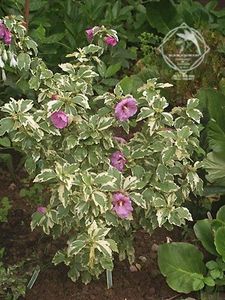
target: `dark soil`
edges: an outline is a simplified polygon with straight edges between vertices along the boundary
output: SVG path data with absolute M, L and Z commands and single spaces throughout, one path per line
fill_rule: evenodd
M 82 284 L 81 282 L 73 283 L 67 276 L 67 268 L 63 265 L 55 267 L 51 264 L 51 260 L 61 242 L 59 241 L 54 241 L 40 231 L 31 232 L 30 227 L 31 214 L 36 210 L 35 204 L 19 197 L 19 191 L 22 186 L 20 179 L 16 177 L 13 183 L 10 175 L 6 172 L 0 172 L 0 182 L 1 184 L 0 197 L 6 196 L 11 200 L 13 207 L 10 212 L 7 223 L 0 224 L 0 247 L 4 247 L 6 251 L 5 264 L 14 264 L 22 260 L 27 261 L 26 266 L 32 272 L 37 265 L 41 265 L 41 271 L 32 289 L 27 291 L 25 300 L 107 300 L 158 300 L 181 299 L 177 293 L 168 288 L 164 278 L 161 276 L 157 266 L 157 245 L 171 239 L 175 241 L 181 241 L 181 231 L 177 229 L 169 233 L 163 229 L 158 229 L 151 237 L 146 233 L 141 231 L 137 233 L 135 238 L 136 260 L 137 265 L 130 267 L 128 262 L 115 262 L 115 268 L 113 272 L 113 289 L 107 290 L 106 283 L 105 273 L 101 276 L 100 280 L 94 281 L 87 285 Z

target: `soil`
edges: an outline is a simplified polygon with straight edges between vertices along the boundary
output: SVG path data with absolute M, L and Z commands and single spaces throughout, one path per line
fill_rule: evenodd
M 24 299 L 29 300 L 104 300 L 161 300 L 184 299 L 189 296 L 182 297 L 168 287 L 163 277 L 160 273 L 157 266 L 157 245 L 170 239 L 174 241 L 179 241 L 182 239 L 180 230 L 175 230 L 169 233 L 163 229 L 157 229 L 151 237 L 143 231 L 138 232 L 135 237 L 136 261 L 137 265 L 130 267 L 128 262 L 115 262 L 115 268 L 113 272 L 113 288 L 108 290 L 106 286 L 106 279 L 104 273 L 98 281 L 94 281 L 87 285 L 82 284 L 81 282 L 73 283 L 67 276 L 67 269 L 63 264 L 56 267 L 51 264 L 51 260 L 57 248 L 61 241 L 54 241 L 40 231 L 31 232 L 30 227 L 31 214 L 35 211 L 36 205 L 30 201 L 19 198 L 19 192 L 23 184 L 20 179 L 24 174 L 17 176 L 12 183 L 12 177 L 9 173 L 0 171 L 0 182 L 1 184 L 0 197 L 7 196 L 11 201 L 13 207 L 10 211 L 7 223 L 0 224 L 0 246 L 5 248 L 6 253 L 5 260 L 5 264 L 13 264 L 23 260 L 27 261 L 28 268 L 31 272 L 38 264 L 41 265 L 41 271 L 32 289 L 28 290 Z

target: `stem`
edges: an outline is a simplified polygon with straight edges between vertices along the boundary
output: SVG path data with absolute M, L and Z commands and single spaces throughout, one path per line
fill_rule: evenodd
M 29 18 L 30 6 L 30 0 L 25 0 L 25 10 L 24 15 L 25 21 L 25 25 L 28 31 L 29 22 Z
M 107 287 L 108 289 L 112 288 L 113 285 L 112 280 L 112 271 L 108 270 L 106 270 L 106 275 L 107 283 Z

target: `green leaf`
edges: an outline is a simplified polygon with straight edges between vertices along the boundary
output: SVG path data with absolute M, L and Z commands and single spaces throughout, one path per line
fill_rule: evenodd
M 68 256 L 74 256 L 78 254 L 86 245 L 86 241 L 84 240 L 76 240 L 69 242 L 67 252 L 68 252 Z
M 129 194 L 130 197 L 133 202 L 139 206 L 145 209 L 146 209 L 146 202 L 142 195 L 142 194 L 137 193 L 133 192 Z
M 215 286 L 215 282 L 212 277 L 205 277 L 204 279 L 204 283 L 209 286 L 211 287 Z
M 218 228 L 216 232 L 215 233 L 215 244 L 217 252 L 221 255 L 224 261 L 225 261 L 225 237 L 224 239 L 225 235 L 225 226 Z
M 5 136 L 5 137 L 0 138 L 0 146 L 6 147 L 10 147 L 11 146 L 11 142 L 9 138 Z
M 23 69 L 27 71 L 29 70 L 31 61 L 30 56 L 26 53 L 21 52 L 17 57 L 18 62 L 18 66 L 19 70 L 22 70 Z
M 40 174 L 39 174 L 35 177 L 33 181 L 36 182 L 43 182 L 56 178 L 56 173 L 51 169 L 43 169 Z
M 167 34 L 170 30 L 175 28 L 176 26 L 180 24 L 181 23 L 177 23 L 178 14 L 176 9 L 172 2 L 167 0 L 163 0 L 159 1 L 152 1 L 147 3 L 145 7 L 146 7 L 146 12 L 147 19 L 151 27 L 155 28 L 159 32 L 165 34 Z
M 110 65 L 107 69 L 105 73 L 105 77 L 107 78 L 111 77 L 117 73 L 119 71 L 121 67 L 121 63 L 115 63 L 117 64 Z
M 168 181 L 160 182 L 161 183 L 156 182 L 154 186 L 156 189 L 165 193 L 171 193 L 177 191 L 179 188 L 178 184 L 177 186 L 173 181 L 166 180 Z
M 217 252 L 214 243 L 214 239 L 213 232 L 211 226 L 211 221 L 207 219 L 203 219 L 205 220 L 198 220 L 194 226 L 194 231 L 196 236 L 201 242 L 205 249 L 210 253 L 214 255 L 217 255 Z
M 204 286 L 204 276 L 206 271 L 205 266 L 203 262 L 203 256 L 201 252 L 194 246 L 190 244 L 186 243 L 168 243 L 159 246 L 158 255 L 158 262 L 161 273 L 166 277 L 166 280 L 169 286 L 176 291 L 182 293 L 189 293 L 193 291 L 201 290 Z
M 101 117 L 98 124 L 98 130 L 101 131 L 106 129 L 110 127 L 115 123 L 115 119 L 111 117 Z
M 216 219 L 222 221 L 224 224 L 225 226 L 225 205 L 221 207 L 220 208 L 217 212 L 216 217 Z
M 154 111 L 152 108 L 144 107 L 142 107 L 140 112 L 137 117 L 137 121 L 140 121 L 150 116 L 153 116 L 155 112 Z
M 173 158 L 175 154 L 176 149 L 174 148 L 176 147 L 166 147 L 162 152 L 162 160 L 163 164 L 165 164 L 170 163 L 170 162 Z
M 82 94 L 79 94 L 73 98 L 74 103 L 75 103 L 81 106 L 86 109 L 90 109 L 90 107 L 88 101 L 89 101 L 87 96 L 86 96 Z
M 106 206 L 108 202 L 108 198 L 107 197 L 103 192 L 99 191 L 94 191 L 92 195 L 92 198 L 95 204 L 95 205 L 100 207 L 100 208 L 102 214 L 105 210 Z
M 225 157 L 223 153 L 219 153 L 211 152 L 207 155 L 206 159 L 203 160 L 203 166 L 206 170 L 208 174 L 206 177 L 209 182 L 217 184 L 223 186 L 225 186 Z
M 65 261 L 66 256 L 64 252 L 59 250 L 58 252 L 57 250 L 57 252 L 53 258 L 52 263 L 53 261 L 54 266 L 55 265 L 59 264 Z
M 13 122 L 12 118 L 8 117 L 4 118 L 3 117 L 0 121 L 0 136 L 4 135 L 6 132 L 10 132 L 13 128 L 14 124 L 14 120 Z

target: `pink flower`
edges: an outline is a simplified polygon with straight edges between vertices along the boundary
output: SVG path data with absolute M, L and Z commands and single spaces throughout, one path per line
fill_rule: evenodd
M 118 43 L 118 39 L 114 38 L 116 37 L 111 36 L 107 36 L 104 38 L 104 42 L 108 45 L 113 47 Z
M 51 118 L 50 116 L 51 121 L 56 128 L 60 129 L 65 128 L 68 124 L 68 116 L 62 111 L 57 111 L 53 113 L 52 112 Z
M 119 217 L 123 219 L 129 217 L 131 214 L 133 210 L 132 204 L 130 198 L 122 193 L 121 192 L 117 192 L 113 194 L 113 199 L 112 201 L 113 205 L 113 209 Z
M 118 120 L 122 121 L 126 121 L 127 120 L 131 117 L 136 114 L 137 110 L 137 102 L 134 98 L 128 97 L 130 98 L 125 98 L 118 103 L 117 104 L 115 108 L 115 116 Z
M 45 214 L 47 212 L 47 208 L 45 207 L 40 206 L 38 207 L 37 208 L 37 212 L 42 213 L 40 214 Z
M 90 43 L 93 39 L 94 37 L 94 27 L 92 28 L 90 28 L 85 31 L 86 33 L 87 39 Z
M 6 28 L 2 21 L 0 21 L 0 39 L 4 39 L 2 38 L 4 37 Z
M 124 139 L 125 138 L 115 136 L 114 139 L 116 141 L 120 144 L 124 144 L 128 142 Z
M 117 151 L 115 152 L 111 155 L 110 160 L 111 165 L 117 169 L 118 171 L 122 172 L 126 163 L 126 159 L 122 152 L 121 151 Z
M 7 29 L 5 29 L 5 34 L 3 40 L 4 38 L 4 43 L 8 45 L 10 45 L 12 40 L 12 36 L 11 32 Z
M 4 24 L 0 19 L 0 39 L 3 39 L 5 44 L 7 45 L 11 44 L 12 36 L 12 35 L 10 31 Z

